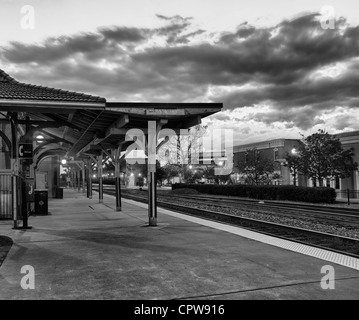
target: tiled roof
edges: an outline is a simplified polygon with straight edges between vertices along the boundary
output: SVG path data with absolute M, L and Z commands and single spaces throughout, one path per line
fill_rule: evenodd
M 27 84 L 18 82 L 2 70 L 0 68 L 0 99 L 13 100 L 36 100 L 57 102 L 100 103 L 105 103 L 106 99 L 104 98 L 85 94 L 46 87 Z

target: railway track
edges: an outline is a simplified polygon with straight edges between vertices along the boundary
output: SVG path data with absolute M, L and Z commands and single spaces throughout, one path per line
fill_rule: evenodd
M 179 198 L 196 202 L 200 201 L 209 205 L 216 207 L 228 207 L 239 208 L 244 206 L 258 212 L 267 213 L 268 209 L 272 209 L 276 215 L 281 215 L 287 217 L 296 217 L 301 216 L 311 220 L 319 221 L 330 224 L 347 228 L 359 228 L 359 210 L 344 208 L 326 207 L 317 205 L 303 204 L 287 203 L 272 201 L 264 201 L 212 195 L 184 195 L 176 194 L 176 198 Z M 158 197 L 171 198 L 174 196 L 172 195 L 167 195 L 159 192 Z M 112 186 L 107 186 L 108 190 L 112 190 Z
M 356 210 L 342 208 L 323 207 L 312 205 L 301 205 L 289 203 L 288 204 L 279 202 L 265 201 L 241 199 L 234 199 L 223 197 L 197 196 L 178 195 L 179 198 L 195 201 L 199 200 L 214 206 L 231 207 L 237 208 L 239 207 L 246 206 L 258 211 L 265 212 L 269 209 L 275 210 L 275 213 L 285 216 L 302 216 L 311 219 L 319 220 L 323 222 L 328 222 L 347 227 L 359 227 L 359 212 Z
M 187 206 L 168 201 L 164 196 L 158 196 L 157 206 L 190 215 L 203 218 L 210 220 L 237 226 L 254 231 L 288 240 L 297 242 L 316 247 L 359 258 L 359 240 L 347 237 L 301 228 L 260 220 L 254 219 L 216 211 L 201 209 L 194 206 Z M 147 197 L 135 195 L 123 191 L 122 197 L 141 202 L 148 203 Z M 103 192 L 114 196 L 114 190 L 105 189 Z M 181 198 L 192 198 L 190 197 L 178 196 Z M 198 200 L 195 196 L 194 198 Z

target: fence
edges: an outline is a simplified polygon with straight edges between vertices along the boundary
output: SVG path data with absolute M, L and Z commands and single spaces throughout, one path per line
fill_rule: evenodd
M 11 219 L 12 217 L 12 175 L 9 171 L 9 173 L 5 172 L 0 172 L 0 219 Z

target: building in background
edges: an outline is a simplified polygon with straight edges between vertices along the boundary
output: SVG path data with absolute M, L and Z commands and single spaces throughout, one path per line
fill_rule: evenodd
M 354 152 L 354 158 L 353 160 L 359 164 L 359 131 L 355 131 L 351 132 L 348 132 L 335 135 L 336 137 L 340 139 L 344 149 L 353 148 Z M 348 189 L 351 190 L 359 190 L 359 170 L 353 172 L 351 177 L 344 179 L 337 179 L 333 185 L 332 183 L 332 187 L 338 190 L 345 191 Z
M 233 158 L 234 164 L 234 172 L 231 178 L 237 183 L 245 183 L 245 177 L 238 172 L 238 164 L 241 162 L 246 162 L 247 157 L 254 156 L 250 153 L 255 153 L 261 157 L 273 161 L 274 167 L 274 174 L 279 178 L 273 179 L 272 184 L 285 185 L 294 184 L 293 178 L 288 167 L 284 165 L 286 161 L 285 158 L 287 154 L 292 154 L 299 144 L 299 140 L 295 139 L 274 139 L 272 140 L 264 141 L 256 143 L 234 146 L 234 154 Z M 297 185 L 306 185 L 307 182 L 304 176 L 299 176 Z
M 245 183 L 245 178 L 236 169 L 236 164 L 248 157 L 249 152 L 259 152 L 262 157 L 272 160 L 274 165 L 274 172 L 279 178 L 272 181 L 273 184 L 284 185 L 294 185 L 294 180 L 289 169 L 285 164 L 286 162 L 285 158 L 287 154 L 295 155 L 295 149 L 298 147 L 300 140 L 296 139 L 275 139 L 271 140 L 248 144 L 234 146 L 234 172 L 232 175 L 232 180 L 236 183 Z M 325 181 L 324 186 L 331 187 L 337 190 L 338 197 L 346 198 L 347 194 L 347 190 L 359 190 L 359 172 L 355 170 L 349 178 L 332 180 L 328 179 Z M 359 131 L 354 131 L 334 135 L 339 138 L 344 149 L 350 148 L 354 148 L 354 162 L 359 163 Z M 298 186 L 316 186 L 316 183 L 302 175 L 299 174 L 296 180 Z M 358 197 L 358 193 L 356 191 L 350 195 L 353 197 Z

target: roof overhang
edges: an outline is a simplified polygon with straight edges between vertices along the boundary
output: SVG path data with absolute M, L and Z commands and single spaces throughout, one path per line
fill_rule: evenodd
M 75 154 L 78 158 L 83 153 L 96 155 L 107 149 L 113 149 L 122 146 L 122 149 L 133 142 L 125 141 L 127 131 L 134 128 L 142 130 L 146 135 L 149 121 L 155 121 L 159 124 L 161 129 L 172 129 L 178 134 L 181 129 L 187 129 L 201 123 L 201 119 L 220 111 L 223 107 L 223 103 L 141 103 L 119 102 L 107 102 L 106 109 L 97 124 L 103 126 L 102 135 L 95 137 Z M 109 117 L 111 118 L 111 123 L 104 120 Z
M 42 112 L 47 111 L 57 113 L 64 113 L 64 114 L 73 112 L 77 110 L 85 109 L 98 110 L 105 110 L 106 104 L 104 103 L 75 102 L 41 101 L 29 100 L 0 100 L 0 111 L 21 112 L 28 112 L 30 107 L 32 112 Z

